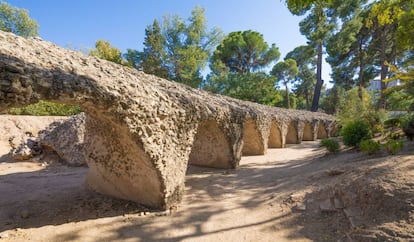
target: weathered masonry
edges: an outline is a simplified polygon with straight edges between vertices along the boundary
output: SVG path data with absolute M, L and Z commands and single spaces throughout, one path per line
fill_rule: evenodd
M 121 198 L 132 200 L 149 206 L 167 209 L 179 201 L 183 193 L 185 175 L 188 163 L 219 168 L 237 168 L 242 155 L 263 155 L 269 147 L 283 148 L 287 143 L 299 143 L 303 140 L 312 140 L 329 137 L 335 125 L 334 118 L 326 114 L 275 108 L 242 101 L 194 89 L 103 60 L 62 48 L 38 38 L 25 39 L 9 33 L 0 32 L 0 111 L 7 108 L 23 106 L 43 100 L 61 103 L 80 105 L 86 114 L 85 155 L 90 169 L 86 183 L 93 190 Z

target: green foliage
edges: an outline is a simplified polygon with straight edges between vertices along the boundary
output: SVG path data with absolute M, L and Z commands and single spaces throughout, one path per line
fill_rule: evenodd
M 389 154 L 394 155 L 398 153 L 402 150 L 404 146 L 404 142 L 402 141 L 391 139 L 387 141 L 388 142 L 384 144 L 385 149 Z
M 322 61 L 324 49 L 328 37 L 334 29 L 336 25 L 336 22 L 329 12 L 329 8 L 331 4 L 331 1 L 297 1 L 296 3 L 293 1 L 287 1 L 288 7 L 292 14 L 301 15 L 308 13 L 308 15 L 299 23 L 300 31 L 308 40 L 309 45 L 315 48 L 315 52 L 317 56 L 316 67 L 316 81 L 313 96 L 311 110 L 315 112 L 319 109 L 319 103 L 323 84 L 322 75 Z
M 290 108 L 289 91 L 290 93 L 288 86 L 289 83 L 294 80 L 298 73 L 298 70 L 295 59 L 287 59 L 287 60 L 279 62 L 274 66 L 271 72 L 271 74 L 275 76 L 277 81 L 278 82 L 282 82 L 285 86 L 286 94 L 285 92 L 286 101 L 286 105 L 285 107 L 289 109 Z
M 212 62 L 221 62 L 233 73 L 247 73 L 260 70 L 279 58 L 280 54 L 279 50 L 273 43 L 270 48 L 260 33 L 250 30 L 241 32 L 241 31 L 229 33 L 224 39 L 213 53 Z
M 17 115 L 24 115 L 45 116 L 68 116 L 77 114 L 81 112 L 82 111 L 80 107 L 78 106 L 74 106 L 63 104 L 55 103 L 44 101 L 43 102 L 42 100 L 37 103 L 29 105 L 25 107 L 19 108 L 12 108 L 8 110 L 9 115 L 10 114 Z
M 258 72 L 256 73 L 249 73 L 243 74 L 233 73 L 229 73 L 220 77 L 216 76 L 211 76 L 208 78 L 209 82 L 205 84 L 204 89 L 210 91 L 235 98 L 243 100 L 250 101 L 267 105 L 273 106 L 279 103 L 283 100 L 281 93 L 274 89 L 274 78 L 263 72 Z
M 366 139 L 368 140 L 362 140 L 359 145 L 359 148 L 364 152 L 370 155 L 375 154 L 379 152 L 381 148 L 381 144 L 378 142 L 371 139 Z
M 414 137 L 414 115 L 407 115 L 404 119 L 402 123 L 403 132 L 404 132 L 408 139 L 412 141 Z
M 340 145 L 338 141 L 333 139 L 330 139 L 326 138 L 321 140 L 320 145 L 322 147 L 326 147 L 329 152 L 334 153 L 338 153 L 340 150 Z
M 373 133 L 382 133 L 382 132 L 384 129 L 384 122 L 387 117 L 387 115 L 385 111 L 383 110 L 373 111 L 375 110 L 369 110 L 361 114 L 361 120 L 366 121 L 364 122 L 368 123 L 370 128 Z
M 38 35 L 38 23 L 34 20 L 29 17 L 27 10 L 14 7 L 5 2 L 0 1 L 0 30 L 13 33 L 27 38 L 27 37 L 36 36 Z
M 397 117 L 390 118 L 384 121 L 384 127 L 387 128 L 395 128 L 402 127 L 403 119 L 403 117 L 399 116 Z
M 295 84 L 293 91 L 300 101 L 297 106 L 303 109 L 310 110 L 311 106 L 313 91 L 315 87 L 316 79 L 316 73 L 315 69 L 317 58 L 316 60 L 316 56 L 315 49 L 310 46 L 301 45 L 297 47 L 286 55 L 285 59 L 294 59 L 296 62 L 299 71 L 294 80 Z
M 355 88 L 346 92 L 344 96 L 339 95 L 337 100 L 339 101 L 339 112 L 338 117 L 344 125 L 351 121 L 359 119 L 362 119 L 365 113 L 373 109 L 371 99 L 371 95 L 363 88 L 361 89 Z M 360 98 L 360 90 L 362 95 L 362 101 Z
M 369 139 L 372 137 L 372 133 L 367 122 L 358 120 L 356 121 L 352 121 L 345 125 L 342 129 L 341 133 L 343 137 L 343 141 L 345 145 L 354 147 L 358 146 L 361 141 L 364 140 Z
M 413 96 L 412 96 L 404 90 L 400 90 L 398 91 L 394 91 L 389 94 L 386 96 L 387 108 L 388 110 L 397 111 L 407 111 L 410 109 L 410 105 L 412 104 L 414 100 Z
M 180 16 L 165 16 L 161 24 L 156 20 L 145 29 L 144 52 L 129 50 L 126 56 L 127 61 L 133 66 L 147 73 L 152 74 L 188 85 L 197 88 L 201 86 L 203 78 L 201 75 L 206 66 L 213 49 L 222 39 L 222 33 L 220 29 L 216 28 L 209 30 L 207 28 L 207 21 L 204 12 L 204 8 L 197 7 L 192 10 L 191 15 L 188 21 L 184 21 Z
M 264 68 L 279 57 L 279 53 L 278 48 L 273 45 L 269 48 L 262 35 L 251 30 L 242 32 L 232 32 L 224 39 L 214 52 L 210 68 L 212 72 L 207 78 L 203 86 L 203 89 L 236 98 L 273 106 L 284 102 L 280 92 L 275 89 L 274 78 L 266 73 L 258 70 Z
M 93 56 L 119 64 L 124 64 L 121 51 L 115 47 L 111 46 L 112 45 L 108 42 L 103 40 L 97 40 L 95 44 L 95 49 L 90 51 L 89 55 Z
M 337 115 L 343 110 L 347 110 L 343 107 L 345 104 L 347 99 L 346 96 L 347 95 L 345 91 L 342 87 L 338 86 L 334 86 L 331 90 L 330 93 L 323 98 L 321 103 L 321 107 L 325 112 L 329 114 Z
M 153 24 L 148 26 L 145 30 L 145 34 L 144 47 L 143 52 L 139 52 L 128 48 L 127 53 L 125 56 L 128 62 L 132 64 L 132 66 L 143 71 L 148 74 L 152 74 L 164 78 L 168 78 L 168 70 L 163 62 L 163 58 L 165 58 L 166 54 L 164 50 L 165 37 L 162 33 L 160 23 L 156 20 L 154 20 Z

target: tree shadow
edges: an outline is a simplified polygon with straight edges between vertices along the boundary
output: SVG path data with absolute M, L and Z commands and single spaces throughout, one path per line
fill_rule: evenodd
M 126 213 L 133 213 L 149 211 L 149 209 L 133 202 L 113 198 L 90 191 L 84 185 L 84 180 L 88 171 L 88 167 L 72 167 L 66 166 L 58 162 L 50 163 L 35 161 L 28 161 L 22 162 L 10 161 L 8 154 L 0 158 L 3 168 L 14 166 L 18 167 L 0 176 L 0 232 L 7 230 L 18 228 L 36 228 L 48 225 L 58 225 L 70 222 L 76 222 L 105 217 L 110 217 L 122 215 Z M 19 165 L 21 170 L 25 170 L 23 166 L 37 167 L 31 172 L 23 172 L 19 171 Z
M 335 166 L 329 159 L 318 156 L 311 155 L 305 158 L 287 161 L 269 161 L 261 163 L 253 163 L 242 165 L 238 170 L 222 170 L 192 166 L 188 168 L 186 183 L 186 191 L 183 202 L 175 213 L 168 216 L 147 216 L 127 215 L 129 221 L 123 224 L 120 220 L 113 221 L 119 226 L 110 226 L 101 229 L 104 240 L 121 240 L 136 239 L 144 241 L 181 241 L 186 239 L 195 240 L 201 240 L 217 234 L 236 234 L 242 230 L 252 231 L 257 229 L 261 230 L 265 227 L 272 231 L 293 229 L 289 236 L 296 239 L 304 238 L 303 234 L 299 233 L 295 225 L 298 214 L 294 214 L 288 211 L 280 212 L 280 205 L 293 193 L 306 189 L 309 185 L 308 178 L 317 173 Z M 81 239 L 89 228 L 83 228 L 56 236 L 55 240 L 75 241 Z M 270 210 L 263 216 L 250 216 L 259 211 L 261 206 Z M 238 221 L 228 221 L 236 218 L 239 213 L 241 217 Z M 303 179 L 307 182 L 297 182 Z M 260 231 L 262 235 L 265 231 Z

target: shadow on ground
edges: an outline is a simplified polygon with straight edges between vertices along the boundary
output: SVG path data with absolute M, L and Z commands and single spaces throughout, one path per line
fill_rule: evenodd
M 324 154 L 315 142 L 305 143 L 304 147 L 312 150 L 306 156 L 292 160 L 276 158 L 289 151 L 298 152 L 300 144 L 283 150 L 279 149 L 269 150 L 270 156 L 260 157 L 244 157 L 238 170 L 222 170 L 190 166 L 187 173 L 186 191 L 182 204 L 170 214 L 152 211 L 130 202 L 110 198 L 87 191 L 83 186 L 83 180 L 88 168 L 70 168 L 59 165 L 53 166 L 32 173 L 16 173 L 0 176 L 0 183 L 10 186 L 6 192 L 2 191 L 0 202 L 2 210 L 0 231 L 16 228 L 39 228 L 46 225 L 62 225 L 75 221 L 72 227 L 61 233 L 56 233 L 48 240 L 61 241 L 109 241 L 120 240 L 143 241 L 206 241 L 219 239 L 229 241 L 254 241 L 258 239 L 266 241 L 276 238 L 283 238 L 287 240 L 298 240 L 329 241 L 340 239 L 346 241 L 346 235 L 350 230 L 350 223 L 342 212 L 322 213 L 318 208 L 299 211 L 295 209 L 299 201 L 323 199 L 330 196 L 332 191 L 326 188 L 344 179 L 358 179 L 360 173 L 354 173 L 363 166 L 369 167 L 380 164 L 382 160 L 364 162 L 367 157 L 352 150 L 340 155 Z M 381 169 L 387 170 L 394 169 L 385 164 Z M 22 216 L 24 209 L 28 210 L 29 217 Z M 26 194 L 16 201 L 16 194 Z M 397 217 L 390 218 L 386 222 L 396 221 Z M 337 173 L 329 173 L 336 170 L 342 171 Z

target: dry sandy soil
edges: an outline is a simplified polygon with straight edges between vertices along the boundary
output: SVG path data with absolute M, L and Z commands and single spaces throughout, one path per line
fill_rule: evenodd
M 326 154 L 324 149 L 318 147 L 318 142 L 305 142 L 299 145 L 289 145 L 284 149 L 270 149 L 265 156 L 242 157 L 240 169 L 234 170 L 224 170 L 196 167 L 189 167 L 186 182 L 186 192 L 182 203 L 173 211 L 152 211 L 131 202 L 114 199 L 88 191 L 82 186 L 88 167 L 68 167 L 58 162 L 59 157 L 51 155 L 42 155 L 27 161 L 13 161 L 8 153 L 12 145 L 30 132 L 34 136 L 55 118 L 14 117 L 1 115 L 0 120 L 0 242 L 7 241 L 414 241 L 414 143 L 406 142 L 404 151 L 394 157 L 383 154 L 369 156 L 353 150 L 346 150 L 338 154 Z

